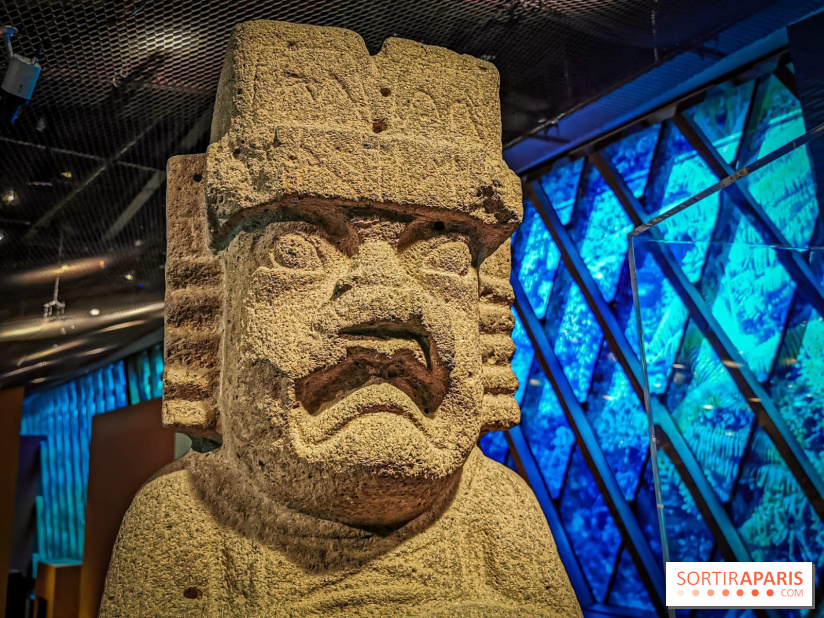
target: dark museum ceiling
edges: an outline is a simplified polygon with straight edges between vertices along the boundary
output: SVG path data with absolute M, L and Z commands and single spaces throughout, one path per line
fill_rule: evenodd
M 588 103 L 684 51 L 702 49 L 711 55 L 713 35 L 770 5 L 774 1 L 656 0 L 383 0 L 336 2 L 289 0 L 192 2 L 188 0 L 0 0 L 0 25 L 13 25 L 19 32 L 13 40 L 16 53 L 40 58 L 43 71 L 31 102 L 14 125 L 0 119 L 0 325 L 0 385 L 50 382 L 159 338 L 164 282 L 165 216 L 165 162 L 170 156 L 206 150 L 211 106 L 230 28 L 241 21 L 264 18 L 345 27 L 360 33 L 373 54 L 385 38 L 397 35 L 488 59 L 500 69 L 505 144 Z M 60 275 L 58 298 L 67 305 L 62 319 L 43 319 L 43 304 L 52 300 L 56 276 Z M 2 55 L 0 72 L 8 65 Z

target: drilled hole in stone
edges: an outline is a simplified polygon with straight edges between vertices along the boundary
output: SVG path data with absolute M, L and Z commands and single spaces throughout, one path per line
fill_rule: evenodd
M 199 588 L 195 587 L 187 587 L 183 593 L 185 598 L 190 599 L 197 599 L 201 598 L 202 594 Z
M 434 230 L 439 231 L 441 231 L 445 229 L 445 223 L 441 221 L 436 221 L 433 225 Z
M 236 158 L 238 158 L 239 157 L 241 153 L 241 149 L 240 148 L 236 148 L 233 152 L 233 156 Z
M 200 173 L 193 175 L 193 181 L 197 183 L 200 183 L 202 180 L 202 174 L 198 174 Z
M 384 87 L 380 89 L 380 92 L 382 96 L 387 97 L 391 94 L 391 90 L 389 88 L 385 87 Z
M 375 119 L 372 124 L 372 128 L 374 133 L 379 133 L 387 129 L 386 121 L 381 119 Z

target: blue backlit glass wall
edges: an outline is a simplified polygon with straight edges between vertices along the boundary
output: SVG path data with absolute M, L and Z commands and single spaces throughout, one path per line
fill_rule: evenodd
M 127 358 L 125 362 L 128 379 L 128 391 L 129 403 L 133 405 L 145 401 L 162 397 L 163 377 L 163 353 L 162 344 L 158 344 L 150 348 L 137 353 Z
M 532 485 L 546 491 L 545 509 L 558 515 L 552 534 L 566 538 L 571 551 L 561 555 L 571 573 L 581 573 L 583 582 L 572 579 L 586 612 L 608 608 L 617 615 L 662 614 L 662 605 L 647 555 L 663 570 L 663 559 L 649 451 L 649 428 L 639 389 L 639 347 L 627 259 L 627 236 L 638 219 L 646 221 L 718 182 L 706 155 L 681 129 L 694 126 L 725 162 L 737 170 L 805 132 L 800 106 L 793 92 L 791 66 L 773 61 L 748 74 L 753 78 L 732 80 L 708 90 L 700 101 L 664 120 L 642 121 L 577 157 L 560 159 L 525 176 L 525 217 L 513 240 L 513 286 L 522 288 L 514 336 L 518 350 L 512 364 L 521 384 L 517 396 L 523 411 L 520 433 L 538 472 L 520 468 Z M 647 266 L 638 293 L 656 295 L 659 312 L 642 316 L 659 356 L 647 359 L 650 384 L 753 559 L 815 561 L 819 578 L 824 567 L 824 525 L 697 327 L 662 272 Z M 751 354 L 747 359 L 819 473 L 824 475 L 824 320 L 797 294 L 793 280 L 778 263 L 765 264 L 758 279 L 744 277 L 746 252 L 708 250 L 703 242 L 724 238 L 763 243 L 749 223 L 717 195 L 677 217 L 679 230 L 667 230 L 668 239 L 680 234 L 690 243 L 672 253 L 687 279 L 695 284 L 730 339 Z M 756 175 L 748 181 L 752 196 L 793 245 L 806 246 L 821 218 L 806 152 L 798 150 L 779 173 Z M 679 466 L 659 452 L 659 467 L 671 560 L 720 560 L 719 542 L 702 519 Z M 505 435 L 486 436 L 481 447 L 500 461 L 512 455 Z M 562 367 L 553 384 L 543 369 L 542 355 L 556 357 Z M 708 388 L 719 403 L 710 415 L 702 404 Z M 755 314 L 739 301 L 744 294 L 759 298 Z M 695 611 L 694 617 L 727 616 L 725 612 Z M 618 511 L 627 515 L 625 523 L 615 520 Z M 533 320 L 539 333 L 524 327 Z M 755 616 L 749 609 L 734 616 Z
M 55 387 L 37 391 L 24 398 L 21 435 L 41 437 L 41 492 L 37 500 L 38 511 L 37 532 L 38 539 L 37 556 L 39 560 L 82 560 L 92 422 L 93 416 L 161 396 L 163 363 L 162 344 L 158 344 L 133 356 Z

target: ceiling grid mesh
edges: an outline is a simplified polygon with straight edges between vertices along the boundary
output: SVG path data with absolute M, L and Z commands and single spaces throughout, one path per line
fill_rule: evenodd
M 704 45 L 717 33 L 773 3 L 769 0 L 718 5 L 714 0 L 456 0 L 309 2 L 303 0 L 190 2 L 181 0 L 0 0 L 0 23 L 16 27 L 15 52 L 40 58 L 43 70 L 31 102 L 14 125 L 0 117 L 0 282 L 0 340 L 9 341 L 12 370 L 26 354 L 42 349 L 44 337 L 3 339 L 5 332 L 20 332 L 20 321 L 38 320 L 44 303 L 52 299 L 55 276 L 61 275 L 59 299 L 66 304 L 66 316 L 85 316 L 96 307 L 105 312 L 152 305 L 163 300 L 165 249 L 165 166 L 169 156 L 204 151 L 208 143 L 209 116 L 229 34 L 234 24 L 253 19 L 272 19 L 348 28 L 361 34 L 371 54 L 377 52 L 386 38 L 396 36 L 442 46 L 492 61 L 500 71 L 504 143 L 520 137 L 546 121 L 567 114 L 685 50 Z M 141 331 L 124 330 L 106 336 L 103 347 L 134 341 Z M 160 315 L 155 312 L 143 326 L 158 328 Z M 37 372 L 22 372 L 15 380 L 31 379 Z M 100 341 L 88 341 L 91 350 L 100 349 Z

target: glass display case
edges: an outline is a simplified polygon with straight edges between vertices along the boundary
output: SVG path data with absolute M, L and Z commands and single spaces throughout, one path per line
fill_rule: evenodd
M 824 246 L 824 234 L 814 174 L 813 149 L 824 145 L 824 124 L 737 171 L 724 180 L 635 229 L 630 235 L 630 268 L 644 380 L 645 404 L 650 424 L 653 469 L 665 561 L 814 561 L 820 603 L 824 562 Z M 731 167 L 718 143 L 719 166 Z M 785 616 L 804 616 L 796 610 L 783 610 Z

